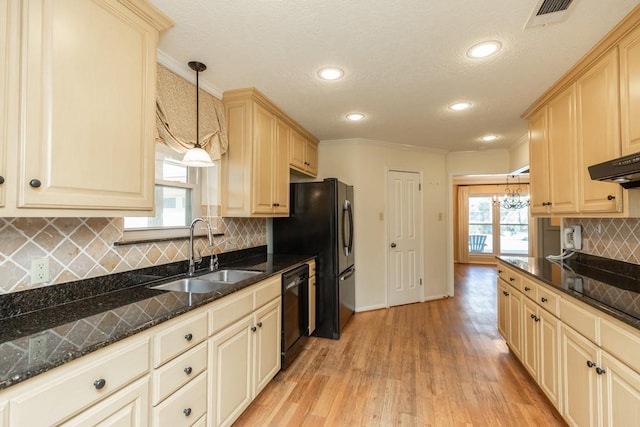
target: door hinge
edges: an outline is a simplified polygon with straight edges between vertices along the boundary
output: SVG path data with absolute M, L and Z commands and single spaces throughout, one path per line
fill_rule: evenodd
M 418 279 L 420 280 L 420 286 L 422 286 L 422 278 Z

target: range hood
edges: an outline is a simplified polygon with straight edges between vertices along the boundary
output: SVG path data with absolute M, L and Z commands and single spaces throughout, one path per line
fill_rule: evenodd
M 640 152 L 626 156 L 587 167 L 592 180 L 609 181 L 617 183 L 626 189 L 640 187 Z

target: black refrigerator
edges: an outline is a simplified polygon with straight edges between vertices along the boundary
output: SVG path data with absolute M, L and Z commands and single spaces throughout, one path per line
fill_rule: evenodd
M 316 329 L 313 335 L 327 338 L 338 339 L 344 326 L 355 311 L 355 276 L 353 235 L 354 231 L 353 214 L 353 187 L 345 184 L 334 178 L 328 178 L 321 182 L 312 182 L 292 183 L 290 190 L 290 216 L 286 218 L 273 218 L 273 254 L 305 254 L 317 256 L 316 273 Z

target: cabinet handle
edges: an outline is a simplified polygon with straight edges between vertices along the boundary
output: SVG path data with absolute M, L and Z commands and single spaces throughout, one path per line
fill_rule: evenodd
M 615 199 L 615 196 L 611 195 L 608 195 L 607 197 L 607 201 L 608 200 L 610 201 Z
M 3 184 L 4 182 L 4 177 L 2 176 L 0 176 L 0 184 Z
M 257 326 L 261 328 L 263 326 L 262 322 L 258 322 L 257 325 Z
M 532 289 L 530 288 L 525 286 L 524 288 L 525 292 L 528 292 Z
M 101 378 L 102 379 L 95 380 L 93 384 L 96 389 L 98 390 L 103 389 L 106 384 L 106 380 Z
M 548 300 L 547 298 L 543 297 L 542 296 L 541 301 L 542 303 L 546 303 Z
M 498 272 L 500 274 L 504 271 L 499 269 Z
M 257 329 L 256 326 L 252 326 L 251 329 L 252 332 L 256 332 Z
M 531 319 L 535 319 L 536 316 L 533 314 L 531 314 L 530 317 Z
M 191 341 L 193 339 L 193 335 L 190 333 L 189 333 L 184 336 L 184 337 L 186 341 Z
M 188 367 L 184 369 L 184 371 L 186 375 L 190 375 L 192 372 L 192 367 Z
M 278 203 L 274 203 L 273 202 L 272 207 L 278 207 L 281 205 Z
M 515 278 L 511 277 L 508 279 L 512 282 L 515 281 Z
M 191 413 L 192 412 L 191 408 L 185 408 L 183 411 L 184 415 L 188 417 Z
M 505 296 L 509 296 L 510 295 L 509 292 L 505 291 L 503 291 L 503 292 Z
M 589 368 L 593 368 L 596 364 L 593 362 L 589 360 L 588 359 L 586 363 Z
M 596 372 L 598 375 L 602 375 L 606 373 L 606 370 L 599 368 L 601 367 L 596 367 Z
M 535 316 L 534 320 L 535 322 L 539 322 L 540 320 L 541 319 L 537 316 Z
M 41 186 L 41 181 L 37 179 L 32 179 L 31 181 L 30 179 L 29 185 L 34 188 L 37 188 Z

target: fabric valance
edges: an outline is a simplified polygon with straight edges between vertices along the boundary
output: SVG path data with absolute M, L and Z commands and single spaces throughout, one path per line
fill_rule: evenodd
M 195 145 L 196 133 L 196 102 L 195 85 L 172 72 L 158 63 L 156 99 L 156 143 L 162 143 L 181 153 L 186 151 Z M 200 127 L 200 144 L 209 154 L 213 160 L 218 160 L 227 151 L 228 141 L 224 105 L 219 99 L 201 89 L 199 93 Z

